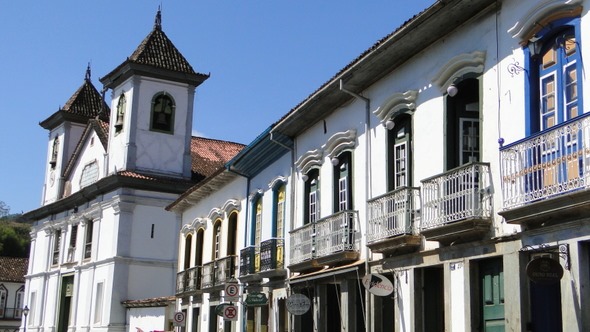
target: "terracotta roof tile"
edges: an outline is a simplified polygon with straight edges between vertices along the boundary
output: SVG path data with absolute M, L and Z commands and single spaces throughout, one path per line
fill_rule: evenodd
M 145 38 L 134 52 L 128 60 L 139 64 L 143 64 L 174 71 L 179 72 L 194 74 L 196 73 L 186 59 L 173 44 L 163 31 L 157 25 L 149 35 Z
M 149 174 L 136 171 L 125 170 L 117 172 L 118 176 L 151 181 L 156 181 L 160 183 L 183 184 L 190 184 L 193 182 L 178 178 L 159 175 Z
M 197 137 L 193 137 L 191 142 L 192 162 L 192 171 L 197 176 L 197 180 L 200 180 L 213 174 L 221 168 L 235 156 L 239 152 L 245 147 L 245 145 L 226 141 Z
M 61 111 L 87 117 L 88 118 L 93 118 L 98 117 L 104 121 L 108 121 L 110 112 L 110 108 L 104 101 L 98 90 L 94 87 L 87 74 L 87 77 L 84 82 L 70 98 L 62 108 Z
M 26 275 L 28 266 L 28 259 L 24 258 L 4 257 L 0 256 L 0 281 L 7 282 L 11 282 L 24 283 L 25 281 L 24 275 Z
M 160 297 L 144 299 L 134 300 L 128 300 L 120 302 L 126 307 L 158 307 L 167 306 L 174 303 L 176 299 L 174 296 L 169 296 L 165 297 Z

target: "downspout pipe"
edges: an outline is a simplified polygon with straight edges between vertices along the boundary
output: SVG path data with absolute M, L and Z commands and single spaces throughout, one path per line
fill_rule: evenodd
M 340 79 L 339 84 L 340 90 L 356 98 L 365 102 L 365 133 L 366 137 L 365 142 L 366 153 L 365 164 L 366 169 L 365 188 L 365 201 L 370 197 L 372 181 L 371 160 L 371 149 L 369 127 L 370 129 L 370 99 L 367 98 L 344 88 L 344 84 L 342 79 Z M 371 322 L 371 305 L 370 294 L 365 287 L 365 330 L 370 332 Z M 365 244 L 366 255 L 365 262 L 365 273 L 370 273 L 369 264 L 370 252 L 369 247 Z M 365 241 L 368 228 L 368 209 L 365 207 Z

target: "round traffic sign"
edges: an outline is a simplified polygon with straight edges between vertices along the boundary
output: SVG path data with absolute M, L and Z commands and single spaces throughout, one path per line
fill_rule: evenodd
M 176 312 L 174 315 L 174 322 L 177 324 L 182 324 L 185 320 L 185 313 L 183 312 Z
M 238 296 L 239 290 L 238 284 L 234 283 L 230 283 L 226 285 L 225 290 L 226 296 L 233 297 L 234 297 Z
M 224 308 L 223 315 L 225 319 L 232 320 L 236 318 L 237 317 L 237 313 L 238 311 L 236 306 L 232 305 L 229 305 Z

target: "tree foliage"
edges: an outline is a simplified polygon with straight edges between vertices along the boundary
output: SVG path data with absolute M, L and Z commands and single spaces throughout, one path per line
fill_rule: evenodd
M 30 234 L 31 228 L 29 224 L 22 222 L 21 218 L 21 214 L 9 214 L 9 207 L 4 202 L 0 201 L 0 256 L 15 257 L 21 257 L 25 258 L 29 256 L 30 244 Z

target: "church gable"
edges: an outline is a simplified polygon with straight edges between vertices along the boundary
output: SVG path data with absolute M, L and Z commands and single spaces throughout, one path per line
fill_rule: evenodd
M 108 123 L 97 119 L 90 120 L 86 129 L 69 162 L 64 174 L 65 182 L 62 196 L 66 197 L 95 182 L 104 176 L 104 156 L 107 149 Z

